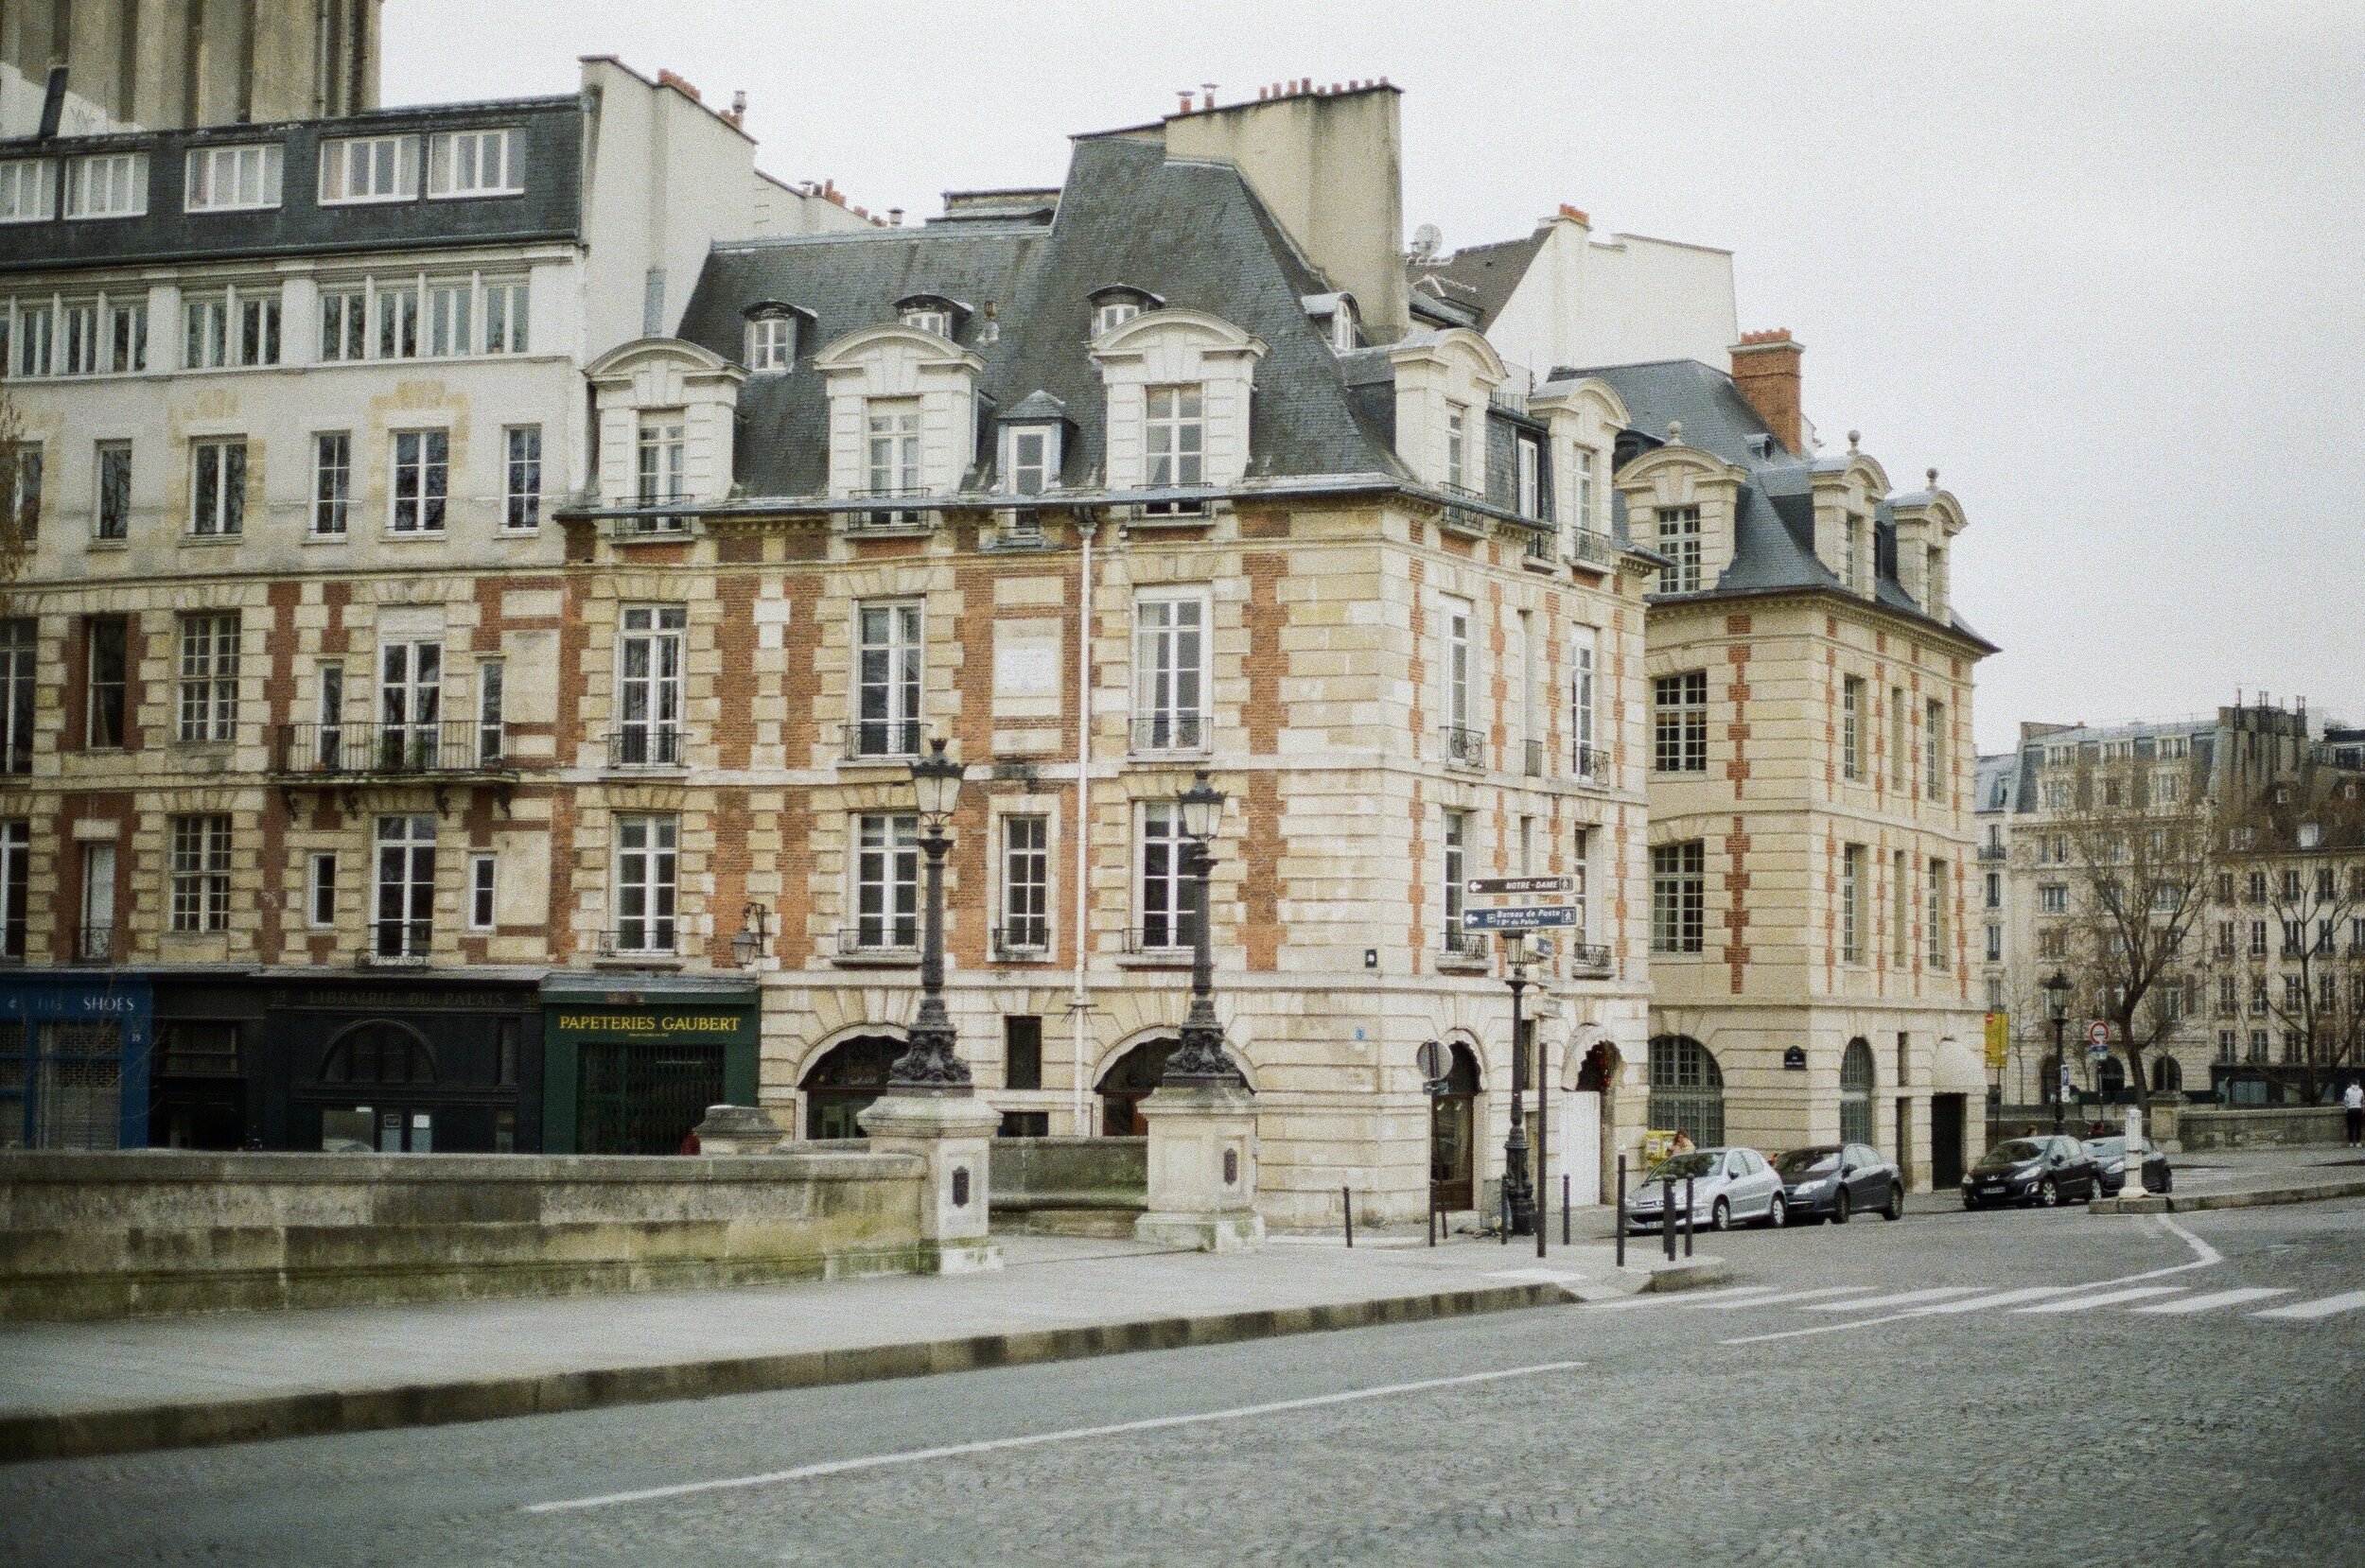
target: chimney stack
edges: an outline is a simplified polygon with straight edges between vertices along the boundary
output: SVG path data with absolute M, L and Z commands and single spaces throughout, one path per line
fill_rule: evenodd
M 1743 333 L 1742 341 L 1731 349 L 1731 373 L 1736 385 L 1777 439 L 1793 456 L 1804 456 L 1801 390 L 1801 361 L 1803 345 L 1794 340 L 1787 327 Z

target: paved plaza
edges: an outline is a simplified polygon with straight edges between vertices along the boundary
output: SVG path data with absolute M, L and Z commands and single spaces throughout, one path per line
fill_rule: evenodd
M 1901 1222 L 1719 1237 L 1738 1282 L 1691 1293 L 892 1382 L 303 1440 L 13 1466 L 0 1559 L 23 1563 L 537 1563 L 1719 1561 L 1754 1564 L 2035 1563 L 2125 1558 L 2151 1564 L 2365 1563 L 2365 1201 L 2154 1217 L 1920 1211 Z

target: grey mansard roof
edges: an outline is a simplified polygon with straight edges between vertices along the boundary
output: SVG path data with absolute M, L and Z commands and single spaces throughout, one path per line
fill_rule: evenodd
M 826 392 L 811 357 L 849 332 L 895 322 L 894 301 L 926 290 L 971 304 L 957 341 L 985 363 L 978 383 L 990 418 L 1039 392 L 1061 402 L 1073 431 L 1064 450 L 1063 481 L 1072 488 L 1096 486 L 1104 471 L 1105 403 L 1099 368 L 1091 358 L 1092 292 L 1116 282 L 1161 296 L 1169 307 L 1205 311 L 1249 333 L 1267 347 L 1255 370 L 1248 480 L 1315 476 L 1408 477 L 1393 449 L 1393 405 L 1348 390 L 1348 372 L 1363 356 L 1335 357 L 1302 299 L 1329 291 L 1231 165 L 1169 158 L 1156 138 L 1114 134 L 1079 139 L 1051 221 L 979 221 L 717 246 L 685 312 L 680 335 L 733 361 L 741 357 L 743 311 L 759 301 L 780 301 L 813 312 L 790 374 L 751 375 L 742 389 L 737 470 L 748 497 L 812 497 L 827 490 Z
M 1555 369 L 1550 380 L 1596 376 L 1613 388 L 1628 408 L 1629 428 L 1650 448 L 1667 444 L 1673 423 L 1681 423 L 1683 444 L 1708 452 L 1744 471 L 1737 504 L 1733 560 L 1704 595 L 1774 592 L 1791 589 L 1846 590 L 1813 552 L 1812 476 L 1844 464 L 1845 459 L 1799 457 L 1785 449 L 1727 374 L 1694 360 L 1683 359 L 1580 370 Z M 1889 498 L 1876 507 L 1874 603 L 1898 615 L 1925 620 L 1931 619 L 1898 580 L 1895 517 Z M 1991 650 L 1991 645 L 1950 609 L 1945 628 Z M 1901 496 L 1892 499 L 1911 505 L 1916 497 Z

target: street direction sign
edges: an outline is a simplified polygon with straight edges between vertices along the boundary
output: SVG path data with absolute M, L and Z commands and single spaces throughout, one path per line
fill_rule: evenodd
M 1465 929 L 1484 932 L 1512 932 L 1576 926 L 1578 913 L 1570 906 L 1511 906 L 1507 907 L 1467 909 L 1463 915 Z
M 1466 883 L 1467 892 L 1473 896 L 1494 896 L 1526 894 L 1562 894 L 1574 892 L 1574 878 L 1564 876 L 1531 876 L 1519 877 L 1469 879 Z

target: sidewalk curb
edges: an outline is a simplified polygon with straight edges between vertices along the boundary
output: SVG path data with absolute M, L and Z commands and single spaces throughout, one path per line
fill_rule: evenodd
M 1160 1318 L 763 1356 L 527 1374 L 466 1382 L 429 1383 L 80 1411 L 33 1411 L 0 1417 L 0 1462 L 77 1457 L 481 1420 L 651 1402 L 820 1386 L 1197 1346 L 1567 1304 L 1573 1295 L 1556 1283 L 1533 1282 L 1285 1308 Z
M 2365 1177 L 2293 1186 L 2259 1188 L 2222 1193 L 2169 1194 L 2147 1193 L 2132 1197 L 2096 1198 L 2089 1207 L 2093 1214 L 2148 1214 L 2278 1206 L 2365 1195 Z

